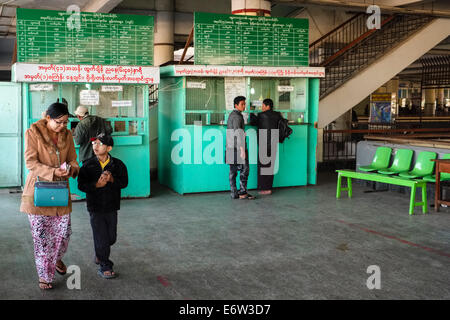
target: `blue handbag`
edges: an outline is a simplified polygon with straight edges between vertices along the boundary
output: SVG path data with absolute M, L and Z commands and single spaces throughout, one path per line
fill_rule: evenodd
M 69 192 L 68 185 L 67 181 L 39 181 L 39 177 L 38 177 L 34 187 L 34 207 L 47 207 L 64 206 L 68 206 Z

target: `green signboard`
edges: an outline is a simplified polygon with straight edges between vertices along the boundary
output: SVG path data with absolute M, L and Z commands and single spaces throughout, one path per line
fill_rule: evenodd
M 271 17 L 264 17 L 237 15 L 230 15 L 196 12 L 194 16 L 194 30 L 195 64 L 218 65 L 242 65 L 265 66 L 308 66 L 309 44 L 308 34 L 309 24 L 307 19 L 302 19 Z
M 23 62 L 49 64 L 90 64 L 113 65 L 128 65 L 149 66 L 153 65 L 154 20 L 152 16 L 81 12 L 78 16 L 64 11 L 42 10 L 17 8 L 17 62 Z M 79 21 L 78 26 L 74 21 Z

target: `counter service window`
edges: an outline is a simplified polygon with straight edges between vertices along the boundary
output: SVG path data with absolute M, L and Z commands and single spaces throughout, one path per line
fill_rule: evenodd
M 43 116 L 43 113 L 50 104 L 58 100 L 68 103 L 69 113 L 74 114 L 75 109 L 80 105 L 85 106 L 89 109 L 89 114 L 99 116 L 105 118 L 111 125 L 113 129 L 113 135 L 136 135 L 145 132 L 147 121 L 145 117 L 144 106 L 143 85 L 120 85 L 67 83 L 61 84 L 46 84 L 29 84 L 29 90 L 30 100 L 32 108 L 30 120 L 30 124 Z M 70 129 L 75 127 L 78 122 L 78 118 L 69 118 L 70 123 L 68 127 Z
M 260 113 L 263 100 L 267 98 L 274 100 L 274 110 L 282 113 L 284 117 L 292 123 L 301 123 L 306 122 L 307 116 L 307 79 L 301 78 L 291 78 L 287 79 L 281 78 L 250 78 L 250 101 L 246 102 L 251 105 L 250 109 Z
M 224 78 L 213 78 L 190 77 L 186 79 L 186 99 L 185 122 L 186 125 L 193 125 L 195 121 L 201 121 L 203 125 L 215 125 L 224 123 L 225 115 L 225 95 Z
M 216 77 L 186 77 L 184 85 L 186 89 L 186 104 L 184 112 L 185 125 L 192 125 L 197 121 L 204 125 L 225 125 L 229 114 L 234 108 L 233 101 L 235 97 L 241 95 L 247 98 L 246 103 L 247 107 L 243 114 L 246 121 L 249 113 L 255 113 L 260 112 L 263 100 L 270 97 L 274 102 L 274 109 L 281 112 L 291 123 L 302 123 L 306 122 L 307 116 L 307 79 L 301 78 L 263 78 L 229 77 L 222 78 Z

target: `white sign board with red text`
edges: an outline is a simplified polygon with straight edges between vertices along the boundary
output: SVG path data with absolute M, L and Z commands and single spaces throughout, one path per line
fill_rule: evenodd
M 105 83 L 128 84 L 155 84 L 159 83 L 159 67 L 129 66 L 95 65 L 71 65 L 47 64 L 15 63 L 12 68 L 12 82 L 57 82 L 80 83 Z
M 175 76 L 203 76 L 229 77 L 227 76 L 237 77 L 241 76 L 246 77 L 288 77 L 292 78 L 294 77 L 307 78 L 321 78 L 325 77 L 325 68 L 321 67 L 273 67 L 251 66 L 238 66 L 192 65 L 175 65 L 173 71 Z

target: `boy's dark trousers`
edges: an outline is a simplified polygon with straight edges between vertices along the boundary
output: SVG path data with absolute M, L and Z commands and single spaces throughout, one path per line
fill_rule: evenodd
M 96 256 L 100 263 L 100 269 L 102 272 L 107 271 L 111 271 L 113 266 L 113 261 L 109 260 L 110 252 L 110 247 L 116 242 L 117 236 L 117 211 L 106 213 L 101 213 L 89 212 L 90 216 L 90 221 L 93 233 L 94 244 L 95 252 Z

